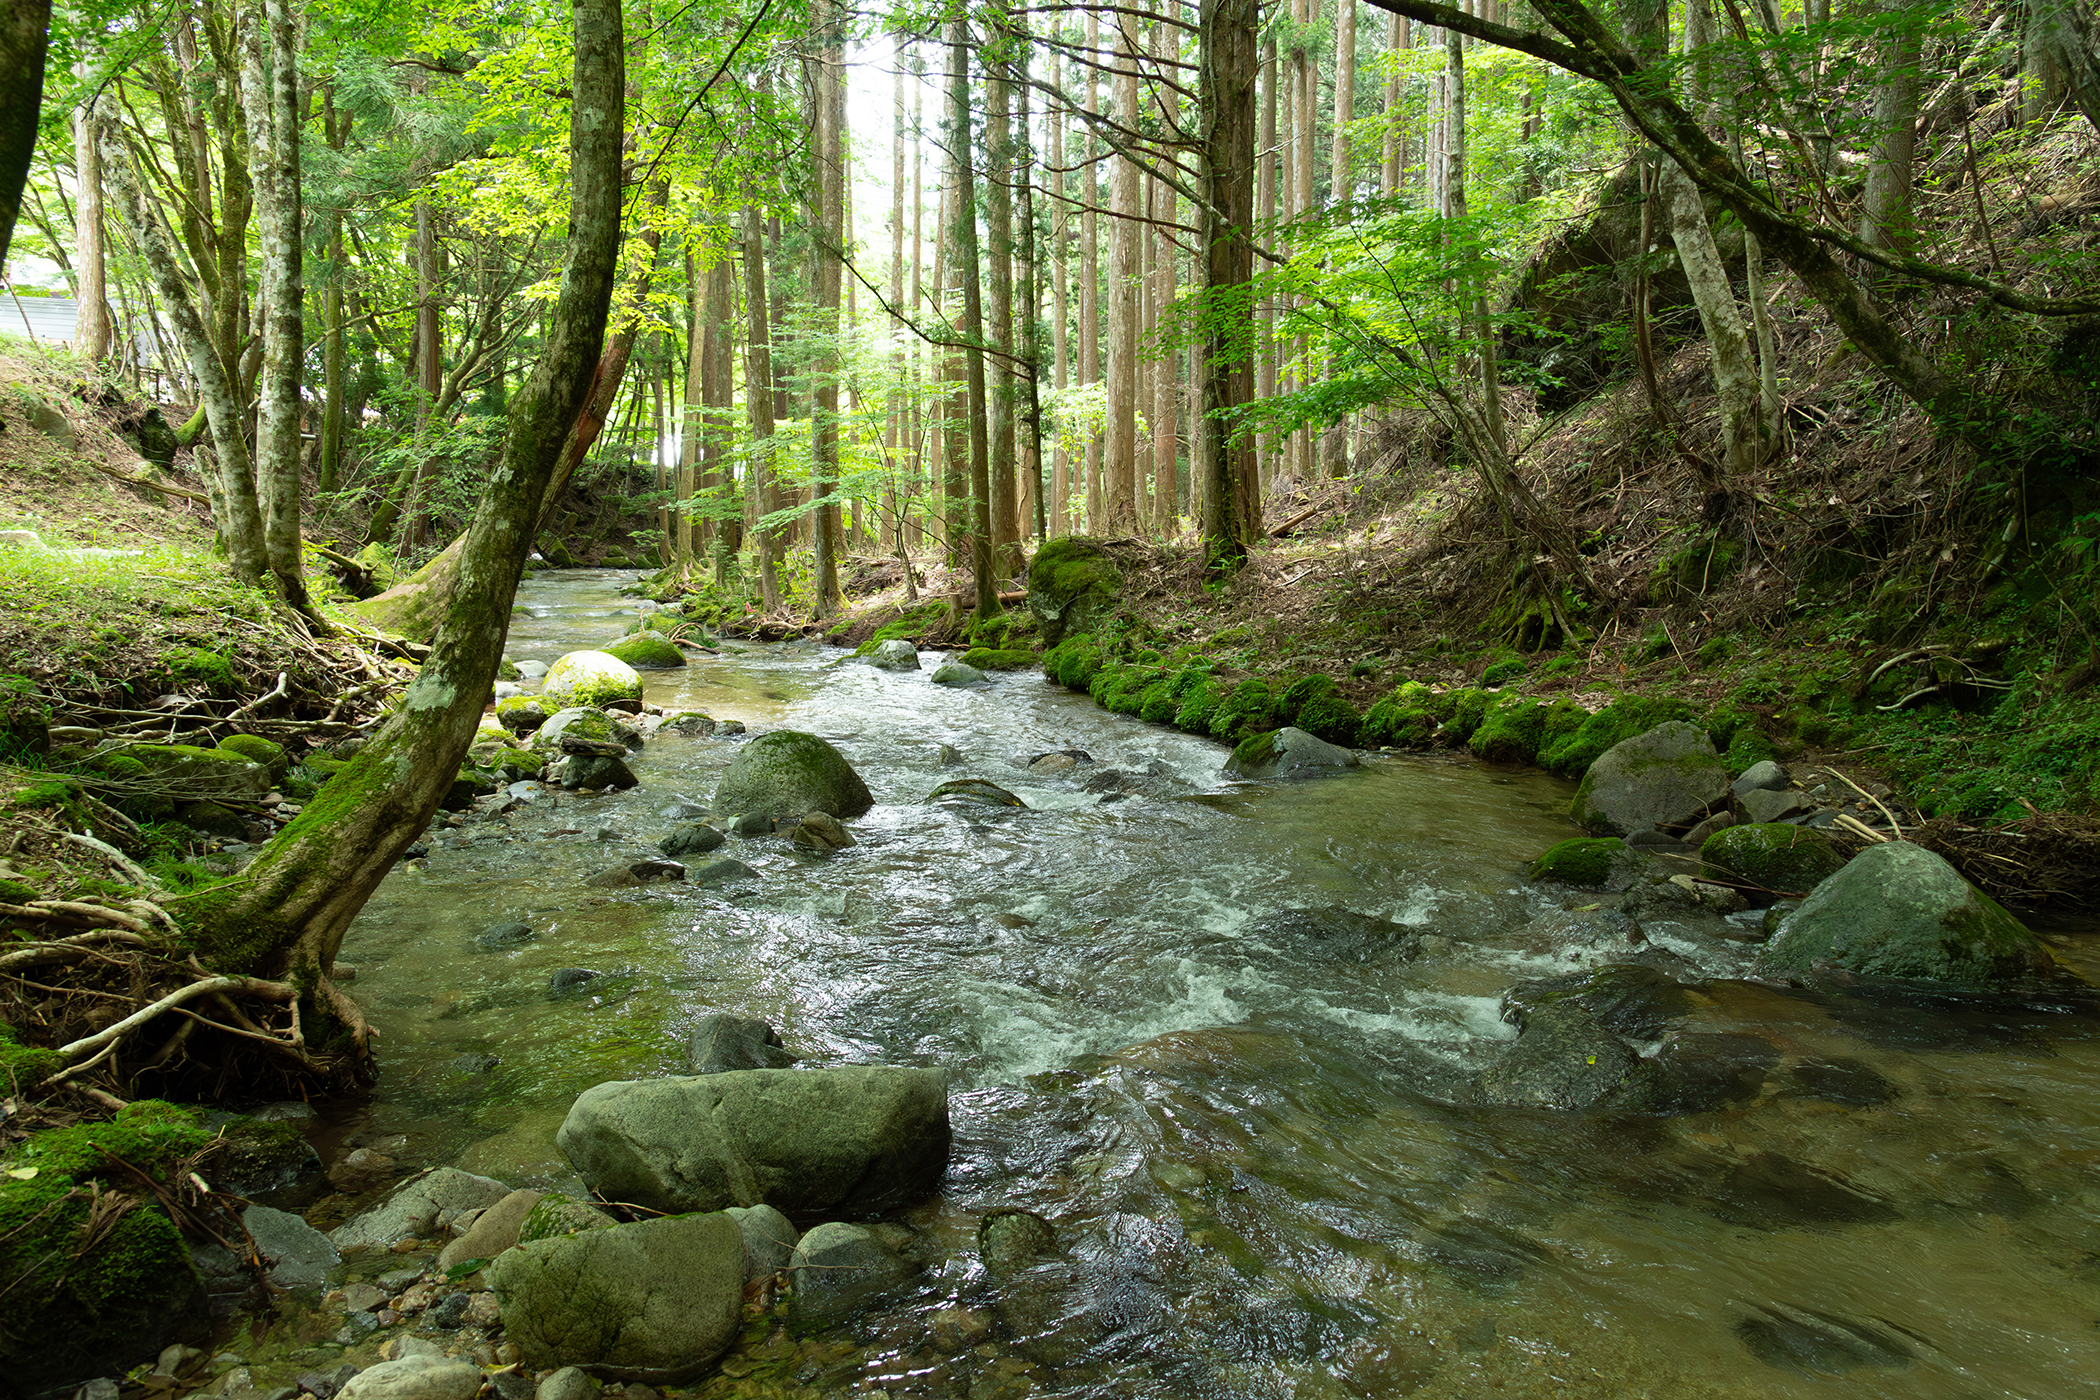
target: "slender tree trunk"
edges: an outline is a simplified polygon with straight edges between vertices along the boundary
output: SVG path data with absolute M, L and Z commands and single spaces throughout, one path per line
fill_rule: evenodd
M 818 31 L 815 94 L 818 121 L 817 180 L 816 301 L 818 341 L 813 379 L 812 431 L 814 480 L 815 616 L 826 618 L 843 602 L 838 580 L 839 520 L 837 507 L 832 501 L 840 473 L 839 438 L 839 389 L 843 362 L 838 343 L 841 331 L 839 316 L 845 240 L 844 212 L 847 195 L 844 122 L 843 50 L 838 30 L 840 17 L 832 0 L 818 0 L 812 16 Z
M 99 156 L 93 132 L 93 114 L 88 108 L 78 108 L 71 115 L 76 180 L 74 219 L 75 239 L 74 264 L 77 271 L 77 305 L 74 346 L 76 354 L 91 364 L 101 364 L 111 354 L 113 331 L 108 299 L 102 180 Z M 76 67 L 85 78 L 90 66 L 83 62 Z
M 782 547 L 778 528 L 763 524 L 764 517 L 780 509 L 775 466 L 771 459 L 775 430 L 774 383 L 763 216 L 756 204 L 745 209 L 743 254 L 747 329 L 745 379 L 748 428 L 752 451 L 750 473 L 758 517 L 757 546 L 762 608 L 769 614 L 781 605 L 779 567 Z
M 996 31 L 989 36 L 983 64 L 986 96 L 986 229 L 989 245 L 986 262 L 990 344 L 1003 353 L 988 369 L 991 392 L 989 431 L 989 515 L 993 570 L 998 577 L 1010 578 L 1022 571 L 1018 517 L 1017 422 L 1018 377 L 1009 358 L 1014 352 L 1014 237 L 1011 189 L 1015 173 L 1011 124 L 1012 67 L 1005 54 L 1012 41 Z
M 1082 384 L 1101 384 L 1099 215 L 1096 211 L 1102 202 L 1102 183 L 1099 176 L 1100 143 L 1088 124 L 1084 150 L 1081 283 L 1079 300 L 1080 330 L 1080 380 Z M 1099 432 L 1089 431 L 1086 447 L 1086 531 L 1099 535 L 1108 529 L 1107 505 L 1103 488 L 1103 441 Z M 1100 44 L 1099 13 L 1090 9 L 1086 16 L 1086 49 L 1097 64 Z M 1089 66 L 1086 78 L 1086 112 L 1098 116 L 1101 110 L 1096 68 Z
M 1912 167 L 1919 88 L 1917 33 L 1902 18 L 1906 8 L 1902 0 L 1883 0 L 1882 9 L 1900 27 L 1881 36 L 1881 60 L 1874 95 L 1873 128 L 1875 133 L 1869 153 L 1859 237 L 1871 247 L 1899 250 L 1909 247 L 1915 227 L 1911 206 Z
M 1381 195 L 1386 198 L 1393 198 L 1402 187 L 1402 173 L 1404 166 L 1404 147 L 1402 99 L 1404 81 L 1397 64 L 1386 80 L 1381 178 Z M 1388 16 L 1388 46 L 1395 59 L 1409 47 L 1409 20 L 1403 16 Z
M 1068 318 L 1070 308 L 1068 263 L 1072 255 L 1071 214 L 1065 201 L 1055 201 L 1050 205 L 1051 241 L 1049 258 L 1052 288 L 1052 332 L 1055 384 L 1061 403 L 1072 382 L 1071 339 Z M 1065 443 L 1065 434 L 1060 431 L 1054 451 L 1046 538 L 1072 534 L 1070 508 L 1072 460 Z M 1065 166 L 1065 116 L 1061 111 L 1045 108 L 1051 169 L 1062 172 Z M 1061 56 L 1054 49 L 1051 56 L 1050 87 L 1061 92 Z M 1056 175 L 1058 190 L 1068 192 L 1074 183 L 1068 174 Z
M 270 571 L 253 471 L 244 430 L 244 402 L 213 338 L 199 316 L 170 233 L 143 188 L 121 136 L 107 120 L 98 118 L 96 134 L 106 181 L 131 238 L 156 283 L 167 319 L 190 363 L 212 438 L 217 471 L 213 501 L 215 522 L 232 571 L 243 583 L 259 586 Z
M 623 67 L 619 9 L 614 0 L 576 0 L 570 167 L 572 203 L 567 265 L 543 357 L 513 403 L 504 449 L 467 534 L 459 578 L 428 656 L 398 711 L 257 858 L 239 879 L 180 903 L 180 915 L 195 945 L 221 970 L 294 977 L 311 1001 L 339 1016 L 362 1042 L 362 1018 L 328 981 L 343 932 L 447 794 L 480 720 L 502 652 L 515 586 L 529 550 L 542 497 L 583 396 L 602 339 L 618 250 Z
M 893 92 L 891 254 L 889 297 L 891 304 L 916 319 L 919 310 L 906 301 L 904 268 L 906 164 L 905 160 L 908 132 L 905 76 L 909 47 L 906 31 L 899 29 L 893 37 Z M 908 397 L 905 389 L 909 364 L 908 353 L 900 341 L 891 356 L 891 389 L 888 406 L 884 547 L 899 552 L 908 576 L 910 569 L 908 554 L 903 553 L 905 532 L 902 512 L 906 498 L 899 485 L 908 446 Z
M 691 502 L 714 483 L 700 469 L 703 442 L 707 434 L 708 324 L 708 293 L 712 266 L 704 273 L 699 268 L 690 237 L 684 251 L 687 296 L 687 345 L 679 404 L 679 455 L 672 495 L 677 502 Z M 673 534 L 672 563 L 681 581 L 691 578 L 697 547 L 704 549 L 710 535 L 704 520 L 696 527 L 692 505 L 678 508 Z
M 744 545 L 742 513 L 733 508 L 741 498 L 730 452 L 734 444 L 735 372 L 736 270 L 732 249 L 723 247 L 708 270 L 703 341 L 702 424 L 702 471 L 722 507 L 720 519 L 710 523 L 709 537 L 714 563 L 714 581 L 719 587 L 728 587 L 730 568 Z
M 1333 120 L 1331 143 L 1330 201 L 1338 207 L 1352 198 L 1352 147 L 1349 126 L 1354 116 L 1356 49 L 1356 0 L 1337 0 L 1335 33 L 1336 45 Z M 1326 475 L 1334 480 L 1346 477 L 1349 466 L 1349 432 L 1346 414 L 1327 427 L 1321 437 L 1320 448 Z M 1336 362 L 1330 357 L 1329 372 L 1334 372 Z
M 970 71 L 971 35 L 967 20 L 959 14 L 948 23 L 951 72 L 949 137 L 955 172 L 956 207 L 952 234 L 963 301 L 962 322 L 968 385 L 969 467 L 972 519 L 969 554 L 978 620 L 989 618 L 1001 611 L 993 561 L 990 509 L 990 440 L 984 351 L 984 333 L 971 142 Z
M 1202 506 L 1200 529 L 1207 558 L 1216 566 L 1238 562 L 1259 530 L 1259 497 L 1252 443 L 1235 420 L 1250 400 L 1253 387 L 1249 348 L 1234 329 L 1250 308 L 1255 186 L 1255 97 L 1257 66 L 1257 0 L 1201 0 L 1199 19 L 1199 101 L 1204 123 L 1203 174 L 1208 207 L 1202 213 L 1202 278 L 1207 334 L 1197 356 L 1202 412 L 1192 425 L 1192 455 Z
M 259 0 L 241 15 L 242 95 L 252 149 L 250 168 L 255 187 L 261 248 L 259 294 L 263 312 L 263 367 L 255 449 L 266 555 L 278 593 L 288 604 L 318 621 L 306 595 L 300 534 L 302 520 L 301 433 L 304 416 L 301 385 L 304 345 L 303 229 L 299 150 L 301 109 L 293 24 L 284 0 Z
M 1021 233 L 1018 252 L 1022 301 L 1020 306 L 1022 353 L 1027 365 L 1021 443 L 1021 534 L 1028 535 L 1031 517 L 1036 540 L 1047 539 L 1047 504 L 1044 498 L 1041 384 L 1043 359 L 1040 341 L 1041 260 L 1038 248 L 1034 188 L 1037 176 L 1030 101 L 1029 40 L 1024 19 L 1020 29 L 1019 82 L 1017 86 L 1017 126 L 1021 142 L 1018 192 Z
M 1278 208 L 1280 161 L 1278 134 L 1279 84 L 1283 75 L 1276 39 L 1273 34 L 1263 44 L 1260 63 L 1260 99 L 1256 181 L 1256 215 L 1261 238 L 1273 246 L 1276 240 L 1274 229 Z M 1278 393 L 1277 301 L 1273 295 L 1263 298 L 1258 310 L 1254 394 L 1265 401 Z M 1258 441 L 1257 475 L 1264 486 L 1274 477 L 1281 440 L 1273 433 L 1265 433 Z
M 1137 438 L 1140 260 L 1140 240 L 1143 232 L 1139 166 L 1120 155 L 1113 162 L 1113 210 L 1118 217 L 1112 231 L 1113 271 L 1110 287 L 1108 395 L 1104 490 L 1109 533 L 1129 533 L 1137 529 Z M 1117 119 L 1125 131 L 1138 127 L 1138 45 L 1128 31 L 1132 19 L 1119 15 L 1117 61 L 1124 74 L 1117 79 Z

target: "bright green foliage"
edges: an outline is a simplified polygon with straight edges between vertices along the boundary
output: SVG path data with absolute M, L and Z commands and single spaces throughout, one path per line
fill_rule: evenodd
M 1330 691 L 1315 694 L 1301 704 L 1295 718 L 1295 726 L 1323 740 L 1344 747 L 1354 747 L 1358 744 L 1361 716 L 1341 694 Z
M 1159 668 L 1137 666 L 1115 665 L 1100 671 L 1089 688 L 1096 702 L 1115 713 L 1137 714 L 1141 708 L 1143 695 L 1147 687 L 1163 679 Z
M 1615 861 L 1629 849 L 1619 838 L 1575 838 L 1561 842 L 1550 848 L 1531 865 L 1529 873 L 1533 879 L 1545 879 L 1573 885 L 1602 886 L 1610 879 Z
M 1697 711 L 1683 700 L 1624 697 L 1596 711 L 1574 729 L 1544 747 L 1537 761 L 1553 772 L 1572 777 L 1581 776 L 1598 757 L 1618 743 L 1671 720 L 1697 721 Z
M 1250 678 L 1241 682 L 1212 710 L 1210 732 L 1213 737 L 1236 746 L 1248 735 L 1280 727 L 1275 712 L 1275 700 L 1268 684 L 1260 679 Z
M 1373 704 L 1361 719 L 1358 742 L 1365 747 L 1388 747 L 1404 749 L 1422 749 L 1430 746 L 1440 725 L 1436 715 L 1421 707 L 1404 707 L 1389 696 Z
M 1309 726 L 1300 723 L 1298 718 L 1301 708 L 1319 697 L 1337 697 L 1340 689 L 1330 676 L 1316 673 L 1293 681 L 1283 687 L 1277 697 L 1276 714 L 1282 723 L 1310 730 Z
M 177 646 L 163 653 L 164 664 L 176 685 L 200 687 L 216 695 L 230 695 L 236 690 L 237 682 L 229 661 L 220 653 L 196 647 Z
M 1517 700 L 1492 707 L 1480 725 L 1468 738 L 1472 753 L 1486 761 L 1503 764 L 1527 764 L 1536 761 L 1545 723 L 1545 707 L 1532 700 Z

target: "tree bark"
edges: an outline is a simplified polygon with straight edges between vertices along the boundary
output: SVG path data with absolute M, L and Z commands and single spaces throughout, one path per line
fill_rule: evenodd
M 1055 386 L 1062 401 L 1072 382 L 1071 338 L 1068 323 L 1070 302 L 1068 262 L 1073 253 L 1068 207 L 1063 200 L 1051 204 L 1050 264 L 1052 297 L 1052 348 Z M 1071 534 L 1070 507 L 1072 459 L 1061 431 L 1054 448 L 1046 539 Z M 1065 114 L 1051 107 L 1045 112 L 1051 169 L 1062 172 L 1065 167 Z M 1052 49 L 1049 85 L 1061 92 L 1061 55 Z M 1056 177 L 1060 192 L 1070 191 L 1073 177 L 1062 173 Z
M 703 342 L 702 421 L 702 478 L 710 483 L 722 508 L 721 518 L 710 523 L 715 584 L 727 587 L 729 567 L 743 547 L 744 534 L 741 512 L 734 508 L 741 498 L 732 462 L 734 408 L 736 276 L 733 253 L 727 247 L 719 251 L 706 276 L 707 286 Z
M 990 301 L 987 327 L 991 345 L 1002 353 L 989 368 L 991 398 L 989 408 L 989 513 L 992 566 L 996 577 L 1011 578 L 1021 571 L 1018 514 L 1017 420 L 1018 376 L 1013 366 L 1015 285 L 1012 187 L 1016 163 L 1013 155 L 1011 37 L 995 28 L 988 36 L 983 55 L 986 101 L 986 292 Z
M 764 518 L 780 508 L 774 468 L 770 455 L 774 446 L 775 423 L 771 337 L 762 215 L 756 204 L 745 209 L 743 253 L 745 279 L 746 335 L 745 385 L 748 428 L 753 453 L 749 473 L 758 523 L 756 534 L 762 608 L 770 614 L 782 602 L 778 572 L 782 550 L 779 529 L 765 525 Z
M 1109 291 L 1109 361 L 1104 493 L 1107 507 L 1107 528 L 1113 535 L 1133 532 L 1137 527 L 1137 437 L 1139 321 L 1142 219 L 1140 169 L 1134 161 L 1121 155 L 1114 158 L 1112 207 L 1117 217 L 1112 233 L 1113 268 Z M 1135 21 L 1118 15 L 1117 120 L 1126 131 L 1138 126 L 1138 45 L 1127 29 Z
M 77 271 L 77 306 L 74 345 L 76 353 L 91 364 L 101 364 L 112 352 L 113 329 L 108 300 L 103 197 L 99 154 L 94 136 L 92 111 L 84 106 L 73 111 L 72 122 L 76 184 L 74 220 L 75 236 L 74 264 Z M 78 65 L 82 76 L 87 76 L 88 64 Z
M 1880 36 L 1879 76 L 1875 87 L 1872 122 L 1874 134 L 1869 153 L 1859 238 L 1871 247 L 1900 250 L 1910 244 L 1915 227 L 1911 207 L 1912 165 L 1919 90 L 1918 36 L 1903 16 L 1907 7 L 1902 0 L 1883 0 L 1882 9 L 1896 27 Z
M 1255 178 L 1255 93 L 1258 56 L 1256 0 L 1202 0 L 1199 15 L 1199 78 L 1204 129 L 1203 170 L 1207 202 L 1202 227 L 1203 341 L 1197 358 L 1202 414 L 1192 425 L 1192 457 L 1202 505 L 1200 528 L 1206 555 L 1214 566 L 1232 565 L 1243 557 L 1258 528 L 1259 502 L 1253 446 L 1236 420 L 1252 393 L 1251 296 Z
M 285 0 L 255 0 L 241 16 L 242 96 L 251 147 L 250 165 L 258 215 L 261 262 L 258 286 L 262 312 L 263 367 L 256 428 L 255 459 L 266 557 L 278 592 L 286 603 L 319 622 L 306 591 L 301 541 L 303 506 L 301 445 L 304 411 L 301 388 L 304 347 L 303 225 L 299 151 L 301 107 L 293 25 Z
M 179 917 L 196 945 L 218 969 L 295 980 L 310 999 L 361 1029 L 356 1013 L 327 981 L 344 931 L 378 884 L 428 822 L 452 783 L 478 725 L 500 660 L 517 580 L 532 543 L 539 508 L 568 429 L 583 401 L 603 336 L 618 254 L 623 50 L 617 0 L 576 0 L 570 155 L 571 233 L 563 282 L 541 358 L 513 403 L 503 452 L 467 533 L 457 585 L 423 666 L 399 710 L 236 880 L 181 902 Z
M 1091 122 L 1083 124 L 1086 132 L 1082 184 L 1082 251 L 1079 296 L 1080 340 L 1080 381 L 1082 385 L 1101 383 L 1099 209 L 1103 187 L 1099 175 L 1100 144 Z M 1085 475 L 1086 531 L 1099 534 L 1107 528 L 1107 509 L 1103 486 L 1103 439 L 1098 432 L 1089 431 L 1085 451 Z M 1086 68 L 1086 112 L 1097 117 L 1101 110 L 1096 67 Z M 1086 11 L 1086 48 L 1090 56 L 1099 54 L 1100 36 L 1098 11 Z
M 51 0 L 15 0 L 0 18 L 0 264 L 5 260 L 35 150 L 45 73 Z
M 817 0 L 812 13 L 818 36 L 815 63 L 815 98 L 818 137 L 815 159 L 818 237 L 815 241 L 817 343 L 813 375 L 812 438 L 815 549 L 814 614 L 820 619 L 830 616 L 843 603 L 838 576 L 840 537 L 838 511 L 832 500 L 840 475 L 839 438 L 839 390 L 843 360 L 839 346 L 847 180 L 844 162 L 846 106 L 842 79 L 843 49 L 839 36 L 840 16 L 834 0 Z
M 962 326 L 967 386 L 968 454 L 970 505 L 969 561 L 975 587 L 975 604 L 980 622 L 1001 611 L 993 562 L 990 511 L 990 456 L 989 409 L 983 348 L 984 336 L 971 131 L 970 56 L 973 46 L 968 20 L 959 13 L 947 23 L 951 68 L 948 136 L 954 173 L 955 209 L 951 233 L 957 281 L 962 292 Z

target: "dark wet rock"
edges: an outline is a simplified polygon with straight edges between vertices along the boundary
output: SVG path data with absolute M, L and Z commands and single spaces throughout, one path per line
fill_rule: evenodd
M 425 1316 L 436 1328 L 443 1330 L 455 1330 L 464 1325 L 466 1312 L 473 1295 L 464 1291 L 443 1296 L 426 1311 Z
M 1055 1253 L 1057 1245 L 1054 1229 L 1047 1221 L 1033 1212 L 1016 1208 L 999 1208 L 987 1213 L 980 1222 L 978 1233 L 979 1255 L 988 1273 L 996 1280 L 1003 1279 Z
M 958 750 L 948 744 L 940 744 L 937 748 L 936 754 L 937 766 L 944 769 L 959 766 L 966 762 L 965 756 Z
M 618 743 L 630 751 L 639 750 L 644 746 L 643 734 L 624 719 L 599 708 L 579 706 L 559 710 L 549 716 L 533 735 L 532 747 L 535 752 L 553 754 L 559 751 L 565 738 Z
M 561 786 L 573 789 L 606 790 L 623 790 L 637 786 L 637 780 L 622 758 L 610 756 L 571 754 L 560 760 L 555 781 Z
M 784 1049 L 777 1030 L 762 1020 L 728 1013 L 713 1013 L 699 1020 L 688 1041 L 689 1073 L 703 1075 L 741 1070 L 785 1068 L 795 1063 L 798 1057 Z
M 416 842 L 404 849 L 401 860 L 414 860 L 427 858 L 430 852 L 429 844 L 422 842 Z
M 1249 927 L 1249 935 L 1281 952 L 1300 954 L 1326 962 L 1356 963 L 1417 956 L 1421 946 L 1420 933 L 1405 926 L 1338 906 L 1280 910 L 1257 918 Z
M 747 727 L 742 721 L 733 719 L 717 721 L 716 735 L 721 737 L 740 736 L 747 733 Z
M 1102 795 L 1105 802 L 1142 790 L 1143 782 L 1135 775 L 1119 769 L 1111 768 L 1089 774 L 1080 782 L 1081 791 Z
M 500 700 L 497 705 L 496 718 L 500 726 L 510 733 L 521 735 L 533 734 L 546 723 L 549 714 L 536 698 L 527 696 L 512 696 Z
M 1241 743 L 1224 765 L 1225 776 L 1259 780 L 1311 775 L 1357 766 L 1358 758 L 1354 751 L 1329 743 L 1303 730 L 1287 726 L 1275 731 L 1253 736 Z
M 1576 1110 L 1599 1106 L 1639 1063 L 1639 1056 L 1589 1012 L 1574 1005 L 1545 1006 L 1531 1013 L 1515 1045 L 1479 1075 L 1477 1083 L 1480 1099 L 1490 1104 Z
M 1075 767 L 1091 764 L 1095 761 L 1089 753 L 1075 748 L 1036 754 L 1015 761 L 1016 765 L 1036 773 L 1046 775 L 1069 771 Z
M 834 817 L 824 812 L 811 812 L 803 815 L 789 830 L 790 842 L 799 850 L 824 853 L 853 846 L 858 843 L 850 832 Z
M 863 781 L 835 746 L 815 735 L 782 729 L 758 737 L 740 750 L 721 780 L 713 803 L 715 811 L 782 818 L 818 810 L 843 819 L 864 815 L 874 803 Z
M 1959 988 L 1931 982 L 1858 977 L 1837 973 L 1812 975 L 1788 993 L 1821 1007 L 1832 1020 L 1877 1048 L 1913 1052 L 1969 1052 L 2019 1048 L 2050 1055 L 2054 1041 L 2100 1039 L 2100 991 L 2059 981 L 2035 987 L 1991 991 Z
M 476 946 L 484 950 L 497 950 L 516 947 L 533 940 L 537 935 L 530 925 L 522 922 L 511 921 L 493 925 L 477 934 L 473 940 Z
M 1758 1152 L 1727 1165 L 1718 1177 L 1689 1192 L 1692 1201 L 1723 1222 L 1755 1228 L 1776 1229 L 1804 1226 L 1885 1223 L 1899 1218 L 1899 1213 L 1882 1201 L 1866 1196 L 1830 1175 L 1775 1153 Z
M 1901 1367 L 1915 1359 L 1915 1350 L 1890 1327 L 1851 1320 L 1837 1315 L 1803 1308 L 1758 1305 L 1754 1315 L 1739 1320 L 1732 1329 L 1754 1356 L 1769 1366 L 1807 1376 L 1831 1376 L 1869 1367 Z
M 731 833 L 743 839 L 748 839 L 772 834 L 775 829 L 775 819 L 766 814 L 755 812 L 741 815 L 735 818 L 730 827 Z
M 665 856 L 675 858 L 710 852 L 724 844 L 726 838 L 722 832 L 702 821 L 683 820 L 658 841 L 658 848 Z
M 934 1188 L 946 1167 L 949 1133 L 945 1074 L 937 1070 L 883 1066 L 851 1066 L 820 1070 L 767 1069 L 596 1085 L 579 1096 L 558 1133 L 558 1144 L 591 1187 L 603 1197 L 668 1212 L 701 1211 L 760 1201 L 786 1211 L 868 1214 L 917 1198 Z
M 1972 885 L 1941 857 L 1906 840 L 1871 846 L 1815 888 L 1799 908 L 1783 920 L 1760 962 L 1760 972 L 1770 975 L 1830 968 L 1875 977 L 1910 978 L 1973 987 L 1995 987 L 2056 971 L 2053 958 L 2018 919 Z
M 1654 919 L 1684 919 L 1705 912 L 1698 894 L 1690 886 L 1673 881 L 1664 876 L 1654 876 L 1638 883 L 1628 890 L 1618 906 L 1619 913 L 1637 924 Z
M 500 1254 L 487 1273 L 500 1304 L 506 1336 L 521 1348 L 525 1364 L 537 1370 L 582 1365 L 607 1378 L 662 1384 L 682 1381 L 698 1373 L 734 1340 L 741 1318 L 746 1273 L 744 1244 L 736 1221 L 721 1212 L 657 1219 L 532 1241 Z
M 893 639 L 880 642 L 867 657 L 863 658 L 868 666 L 889 671 L 916 671 L 920 669 L 916 645 L 908 639 Z
M 683 881 L 688 869 L 678 862 L 663 860 L 642 860 L 608 868 L 587 876 L 583 883 L 593 888 L 630 888 L 660 881 Z
M 464 1052 L 447 1063 L 447 1067 L 452 1073 L 462 1075 L 473 1075 L 486 1074 L 500 1065 L 500 1057 L 488 1052 Z
M 1634 964 L 1610 964 L 1587 972 L 1524 982 L 1509 988 L 1501 1002 L 1502 1019 L 1523 1029 L 1531 1016 L 1545 1007 L 1559 1005 L 1574 1006 L 1590 1013 L 1609 1031 L 1636 1040 L 1660 1039 L 1671 1020 L 1689 1014 L 1692 1008 L 1691 989 L 1653 968 Z
M 1737 824 L 1734 814 L 1728 811 L 1722 811 L 1709 816 L 1690 829 L 1685 835 L 1685 844 L 1694 848 L 1699 848 L 1716 834 Z
M 1013 793 L 983 779 L 963 778 L 939 784 L 925 799 L 927 804 L 988 806 L 1015 808 L 1025 807 L 1025 803 Z
M 915 1271 L 910 1263 L 889 1247 L 875 1231 L 845 1222 L 830 1222 L 817 1226 L 803 1236 L 795 1249 L 791 1265 L 795 1314 L 805 1322 L 831 1324 L 852 1316 L 882 1294 L 908 1279 Z
M 549 977 L 548 988 L 550 995 L 561 996 L 600 978 L 603 974 L 593 969 L 578 967 L 556 969 Z
M 689 875 L 689 883 L 701 886 L 712 886 L 734 881 L 760 878 L 759 873 L 751 867 L 737 860 L 725 858 L 702 865 L 692 870 Z
M 1672 1030 L 1665 1035 L 1660 1053 L 1642 1061 L 1638 1069 L 1613 1095 L 1609 1106 L 1662 1116 L 1714 1111 L 1725 1106 L 1755 1101 L 1761 1094 L 1768 1075 L 1780 1060 L 1777 1049 L 1765 1038 L 1744 1034 Z
M 1872 1107 L 1892 1101 L 1901 1094 L 1896 1086 L 1873 1068 L 1855 1058 L 1841 1057 L 1827 1061 L 1806 1061 L 1793 1066 L 1789 1076 L 1791 1087 L 1797 1094 L 1851 1107 Z
M 1704 730 L 1684 721 L 1672 721 L 1615 745 L 1598 758 L 1585 773 L 1571 811 L 1577 823 L 1599 834 L 1628 836 L 1662 827 L 1689 827 L 1730 794 L 1728 772 Z
M 565 754 L 573 756 L 584 756 L 622 759 L 628 751 L 625 745 L 615 740 L 599 740 L 566 735 L 559 742 L 559 749 Z
M 270 1281 L 281 1289 L 319 1288 L 326 1282 L 328 1273 L 341 1258 L 331 1240 L 294 1213 L 251 1204 L 242 1213 L 242 1221 L 267 1268 Z
M 661 729 L 689 737 L 705 737 L 713 735 L 717 729 L 717 721 L 703 713 L 691 711 L 680 711 L 665 717 Z
M 305 1135 L 304 1124 L 242 1116 L 226 1118 L 217 1124 L 207 1117 L 206 1127 L 218 1126 L 218 1141 L 205 1169 L 216 1187 L 249 1198 L 294 1192 L 317 1185 L 323 1176 L 323 1162 Z

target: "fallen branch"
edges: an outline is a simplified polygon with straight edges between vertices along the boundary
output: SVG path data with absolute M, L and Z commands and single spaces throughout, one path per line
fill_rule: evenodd
M 270 691 L 258 697 L 237 709 L 227 716 L 224 722 L 229 723 L 239 719 L 268 701 L 288 694 L 287 686 L 288 674 L 281 671 L 277 676 L 275 687 Z
M 1848 777 L 1834 769 L 1826 770 L 1830 776 L 1836 777 L 1875 805 L 1887 819 L 1897 839 L 1901 839 L 1903 835 L 1901 825 L 1887 806 Z

